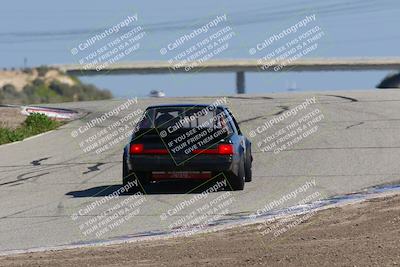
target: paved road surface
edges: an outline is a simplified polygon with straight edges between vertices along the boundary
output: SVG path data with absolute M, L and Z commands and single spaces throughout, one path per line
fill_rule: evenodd
M 315 95 L 317 102 L 301 112 L 310 112 L 318 109 L 323 116 L 316 131 L 278 154 L 272 151 L 262 152 L 257 146 L 262 134 L 253 137 L 254 169 L 253 182 L 246 184 L 245 190 L 227 195 L 227 191 L 212 193 L 205 199 L 198 200 L 170 216 L 182 201 L 192 200 L 209 185 L 204 185 L 189 194 L 183 194 L 197 187 L 198 183 L 158 184 L 149 186 L 143 199 L 133 199 L 132 195 L 125 195 L 94 205 L 121 186 L 121 164 L 122 148 L 127 139 L 113 146 L 103 153 L 84 152 L 79 144 L 90 136 L 97 134 L 136 109 L 159 103 L 212 103 L 217 98 L 191 98 L 143 99 L 118 115 L 109 119 L 74 138 L 70 134 L 91 120 L 122 104 L 125 100 L 73 103 L 63 104 L 62 107 L 79 109 L 90 114 L 55 131 L 15 144 L 0 146 L 0 251 L 77 243 L 159 231 L 168 231 L 174 224 L 180 226 L 179 219 L 189 220 L 190 214 L 196 213 L 195 218 L 199 217 L 205 203 L 219 203 L 223 196 L 230 200 L 224 208 L 214 210 L 211 216 L 222 215 L 215 219 L 230 218 L 253 213 L 275 201 L 280 201 L 281 207 L 291 206 L 308 197 L 313 201 L 315 196 L 326 197 L 355 191 L 378 184 L 399 181 L 400 171 L 400 91 L 391 90 L 357 92 L 329 92 L 289 94 L 244 95 L 227 97 L 227 104 L 240 122 L 243 131 L 248 133 L 275 116 L 279 116 Z M 115 215 L 115 210 L 100 218 L 102 212 L 119 204 L 125 200 L 129 205 L 135 204 L 141 211 L 127 221 L 117 224 L 113 221 L 105 220 Z M 282 121 L 278 126 L 263 133 L 270 135 L 301 117 L 297 116 Z M 101 235 L 83 233 L 101 221 L 103 225 L 97 229 L 113 229 Z M 294 192 L 299 193 L 294 198 L 281 199 Z M 315 185 L 302 186 L 315 180 Z M 81 210 L 82 216 L 74 217 Z M 137 210 L 131 207 L 130 214 Z M 159 217 L 164 214 L 165 221 Z

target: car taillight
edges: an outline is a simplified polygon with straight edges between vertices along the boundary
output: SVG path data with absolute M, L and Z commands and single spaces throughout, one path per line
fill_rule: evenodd
M 234 149 L 232 144 L 219 144 L 218 147 L 218 154 L 223 155 L 233 155 L 234 153 Z
M 234 153 L 234 149 L 232 144 L 219 144 L 217 148 L 215 149 L 199 149 L 193 150 L 193 153 L 196 154 L 202 154 L 221 155 L 233 155 Z
M 130 154 L 142 154 L 144 150 L 144 145 L 142 144 L 131 144 L 130 149 Z
M 168 154 L 168 150 L 166 149 L 145 149 L 143 144 L 131 144 L 130 149 L 130 154 L 148 154 L 161 155 Z

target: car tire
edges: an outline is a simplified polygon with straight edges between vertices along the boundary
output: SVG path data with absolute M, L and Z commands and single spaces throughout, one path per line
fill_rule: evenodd
M 129 185 L 127 184 L 130 182 L 134 182 L 134 180 L 138 179 L 138 181 L 139 185 L 135 187 L 132 187 L 128 189 L 128 193 L 135 193 L 139 191 L 143 192 L 143 187 L 145 183 L 145 179 L 141 178 L 144 177 L 146 177 L 142 174 L 131 172 L 129 170 L 124 156 L 123 158 L 123 167 L 122 176 L 123 186 Z
M 244 160 L 242 159 L 240 163 L 238 174 L 239 175 L 236 175 L 232 173 L 228 175 L 228 180 L 231 190 L 236 191 L 242 190 L 244 189 L 245 179 L 245 171 Z
M 251 148 L 249 148 L 246 152 L 245 170 L 245 182 L 251 182 L 252 180 L 252 159 Z
M 122 178 L 123 186 L 125 187 L 129 182 L 133 182 L 135 178 L 134 177 L 133 173 L 129 172 L 125 158 L 124 156 L 123 158 L 123 163 L 122 174 Z M 127 190 L 130 192 L 132 191 L 131 188 Z

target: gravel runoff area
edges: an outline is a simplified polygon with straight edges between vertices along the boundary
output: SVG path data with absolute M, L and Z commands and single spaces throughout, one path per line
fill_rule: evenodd
M 270 234 L 262 234 L 261 230 L 270 229 L 278 229 L 282 219 L 270 223 L 266 228 L 265 224 L 248 225 L 221 231 L 190 236 L 118 245 L 36 253 L 31 253 L 0 257 L 0 266 L 188 266 L 250 266 L 255 265 L 278 266 L 400 266 L 400 195 L 376 197 L 362 202 L 324 210 L 315 213 L 303 218 L 298 225 L 279 235 Z
M 16 128 L 24 122 L 26 118 L 27 117 L 21 114 L 21 110 L 18 108 L 4 107 L 0 107 L 0 127 L 14 129 Z

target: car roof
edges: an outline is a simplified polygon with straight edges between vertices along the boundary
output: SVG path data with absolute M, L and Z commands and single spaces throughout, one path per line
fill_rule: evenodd
M 192 104 L 187 103 L 189 104 L 168 104 L 152 105 L 147 107 L 146 109 L 158 108 L 175 107 L 205 107 L 203 108 L 210 106 L 210 104 L 196 104 L 190 103 Z M 216 105 L 217 108 L 226 109 L 226 107 L 222 105 Z

